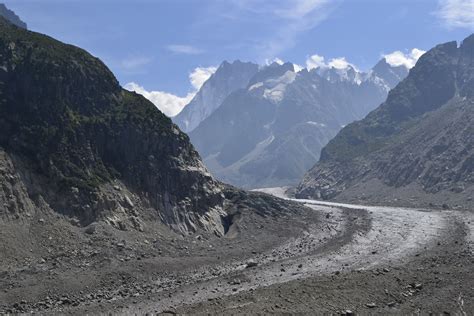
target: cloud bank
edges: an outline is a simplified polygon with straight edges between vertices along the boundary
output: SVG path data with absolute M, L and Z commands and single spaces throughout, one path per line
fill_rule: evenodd
M 189 93 L 184 97 L 180 97 L 166 92 L 160 91 L 148 91 L 142 86 L 134 82 L 130 82 L 125 85 L 124 88 L 142 95 L 149 100 L 156 106 L 166 115 L 170 117 L 177 115 L 192 99 L 195 95 L 193 93 Z
M 124 88 L 130 91 L 133 91 L 142 95 L 149 100 L 162 112 L 169 117 L 175 116 L 191 101 L 202 86 L 218 68 L 215 67 L 197 67 L 189 74 L 189 78 L 192 89 L 186 96 L 182 97 L 163 91 L 148 91 L 142 86 L 134 82 L 127 83 Z
M 426 51 L 421 50 L 416 48 L 414 48 L 408 53 L 404 53 L 400 51 L 396 51 L 389 54 L 383 55 L 382 58 L 383 56 L 389 65 L 393 66 L 402 66 L 402 65 L 409 69 L 413 68 L 418 60 Z

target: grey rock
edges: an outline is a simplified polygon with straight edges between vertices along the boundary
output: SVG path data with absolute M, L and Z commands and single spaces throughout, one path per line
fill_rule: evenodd
M 251 78 L 258 70 L 258 65 L 251 63 L 244 63 L 238 60 L 231 63 L 224 61 L 213 75 L 207 80 L 193 99 L 173 120 L 183 131 L 188 133 L 195 129 L 201 122 L 211 115 L 214 111 L 220 107 L 225 98 L 233 92 L 246 86 Z
M 97 225 L 99 224 L 96 223 L 92 223 L 86 227 L 85 232 L 87 234 L 91 235 L 95 233 L 97 229 Z
M 246 265 L 246 268 L 250 268 L 258 266 L 258 263 L 256 262 L 257 261 L 249 260 Z
M 361 73 L 350 67 L 344 70 L 330 69 L 315 69 L 311 71 L 304 70 L 296 73 L 291 62 L 281 65 L 273 64 L 262 69 L 254 75 L 246 87 L 235 91 L 222 101 L 222 105 L 204 120 L 189 134 L 192 141 L 203 158 L 206 165 L 217 178 L 227 183 L 246 188 L 292 185 L 297 184 L 307 170 L 318 161 L 322 147 L 346 124 L 362 118 L 385 99 L 390 88 L 407 74 L 407 69 L 396 74 L 390 73 L 390 84 L 383 77 L 390 71 L 382 72 Z

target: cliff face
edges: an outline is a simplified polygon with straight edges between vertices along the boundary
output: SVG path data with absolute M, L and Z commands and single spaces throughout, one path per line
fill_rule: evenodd
M 376 181 L 398 193 L 404 188 L 415 187 L 432 197 L 439 193 L 448 194 L 468 195 L 474 183 L 474 103 L 474 36 L 470 35 L 458 48 L 456 41 L 439 45 L 422 56 L 407 78 L 389 93 L 387 101 L 361 121 L 348 125 L 323 149 L 320 162 L 306 174 L 297 191 L 297 196 L 330 199 L 342 196 L 350 198 L 363 193 L 362 186 L 370 194 L 378 190 L 364 184 Z
M 250 79 L 258 70 L 258 65 L 248 62 L 242 62 L 238 60 L 231 63 L 224 61 L 213 75 L 207 80 L 193 99 L 173 120 L 183 131 L 188 133 L 195 129 L 198 125 L 218 109 L 226 97 L 236 90 L 243 88 L 247 85 Z
M 48 209 L 77 218 L 83 225 L 101 219 L 120 228 L 131 227 L 143 230 L 143 219 L 157 219 L 184 233 L 200 228 L 222 232 L 221 217 L 224 199 L 220 184 L 214 180 L 204 167 L 198 155 L 185 135 L 151 103 L 142 97 L 121 88 L 112 74 L 101 61 L 78 48 L 61 43 L 46 36 L 18 28 L 0 18 L 0 203 L 2 216 L 19 217 L 36 209 Z

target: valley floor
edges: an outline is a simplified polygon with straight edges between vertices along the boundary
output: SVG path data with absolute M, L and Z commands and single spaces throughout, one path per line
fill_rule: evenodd
M 90 259 L 81 265 L 76 263 L 49 265 L 50 259 L 38 265 L 20 268 L 12 263 L 2 266 L 0 282 L 0 312 L 33 311 L 44 313 L 64 313 L 80 315 L 90 313 L 138 314 L 155 313 L 215 314 L 296 313 L 392 313 L 396 314 L 417 313 L 445 313 L 465 315 L 474 313 L 474 212 L 363 206 L 304 200 L 294 200 L 309 207 L 312 211 L 294 215 L 299 218 L 243 220 L 226 238 L 190 237 L 157 247 L 129 247 L 119 251 L 90 252 Z M 282 196 L 282 190 L 267 190 L 267 192 Z M 156 248 L 165 254 L 155 255 Z

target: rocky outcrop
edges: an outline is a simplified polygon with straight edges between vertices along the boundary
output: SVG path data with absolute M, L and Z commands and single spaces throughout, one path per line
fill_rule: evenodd
M 120 229 L 146 229 L 143 223 L 147 221 L 160 221 L 181 232 L 191 232 L 201 228 L 223 235 L 224 197 L 221 185 L 208 173 L 186 135 L 148 101 L 137 94 L 122 89 L 113 75 L 100 60 L 73 46 L 63 44 L 46 36 L 15 27 L 0 17 L 0 217 L 19 218 L 32 212 L 46 210 L 74 218 L 84 226 L 101 219 Z
M 376 192 L 384 187 L 391 188 L 393 192 L 401 192 L 403 187 L 418 188 L 430 197 L 443 193 L 462 194 L 474 185 L 474 103 L 474 34 L 464 40 L 460 47 L 454 42 L 439 45 L 422 56 L 407 78 L 391 91 L 386 102 L 362 120 L 348 125 L 323 149 L 320 162 L 307 173 L 297 190 L 297 196 L 332 199 L 342 196 L 349 199 L 358 195 L 371 194 L 376 198 Z M 393 193 L 392 198 L 405 198 L 401 194 Z M 379 183 L 380 187 L 365 185 L 368 183 Z
M 4 18 L 10 22 L 11 23 L 21 28 L 26 29 L 27 29 L 27 24 L 22 21 L 13 11 L 8 9 L 3 3 L 0 3 L 0 16 Z

